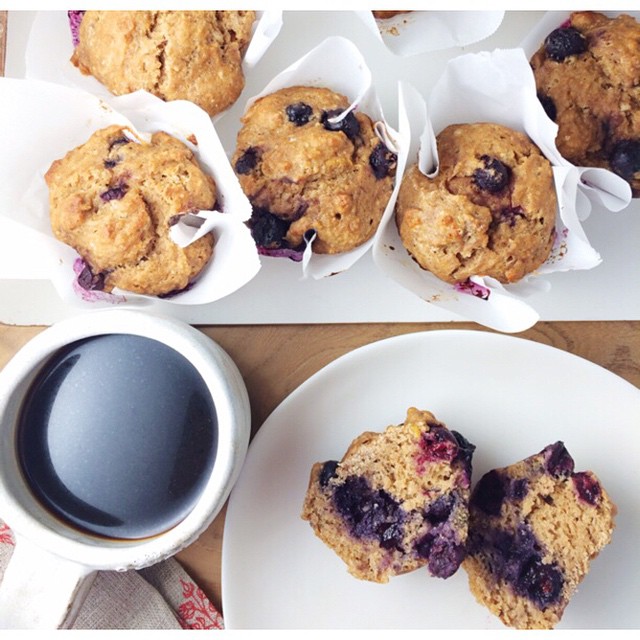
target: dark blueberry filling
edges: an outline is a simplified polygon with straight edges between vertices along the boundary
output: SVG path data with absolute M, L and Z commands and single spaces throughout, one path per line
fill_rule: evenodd
M 252 215 L 249 221 L 252 237 L 258 246 L 273 249 L 282 247 L 286 245 L 285 237 L 290 226 L 290 222 L 282 219 L 265 209 L 259 208 L 254 208 Z
M 373 490 L 366 479 L 360 476 L 350 476 L 340 485 L 335 488 L 333 499 L 335 507 L 347 524 L 352 535 L 356 537 L 377 540 L 382 547 L 388 549 L 401 548 L 403 535 L 403 524 L 405 517 L 404 511 L 396 501 L 384 490 Z
M 520 478 L 518 479 L 514 479 L 510 482 L 508 487 L 507 492 L 510 498 L 520 501 L 525 497 L 528 491 L 528 482 L 526 478 Z
M 491 470 L 484 475 L 477 483 L 473 493 L 471 501 L 472 505 L 480 509 L 487 514 L 493 516 L 499 516 L 504 498 L 506 498 L 508 479 L 496 470 Z
M 123 198 L 128 190 L 128 185 L 122 182 L 118 182 L 115 186 L 111 187 L 99 195 L 103 201 L 108 202 L 112 200 L 118 200 Z
M 116 147 L 128 144 L 132 141 L 130 139 L 124 136 L 115 139 L 110 142 L 108 148 L 109 152 L 113 150 Z
M 497 193 L 506 187 L 509 182 L 510 176 L 510 172 L 509 168 L 496 158 L 486 155 L 480 157 L 485 167 L 476 169 L 473 174 L 472 179 L 475 185 L 482 190 L 492 193 Z
M 338 462 L 334 460 L 331 460 L 324 463 L 320 472 L 319 477 L 319 483 L 321 487 L 326 487 L 330 479 L 335 476 L 338 465 Z
M 557 111 L 555 103 L 552 98 L 542 93 L 538 93 L 538 98 L 544 110 L 549 118 L 555 122 L 557 115 Z
M 559 601 L 564 583 L 563 573 L 555 562 L 545 564 L 542 559 L 542 548 L 527 524 L 520 524 L 514 533 L 495 528 L 483 534 L 473 534 L 469 549 L 473 553 L 480 552 L 487 555 L 488 568 L 498 578 L 504 579 L 512 588 L 517 595 L 527 597 L 541 609 Z
M 117 159 L 108 159 L 104 161 L 104 167 L 109 169 L 113 168 L 117 165 L 120 160 L 119 158 Z
M 555 61 L 560 62 L 569 56 L 581 54 L 587 50 L 587 40 L 578 30 L 573 27 L 569 26 L 556 29 L 547 36 L 544 42 L 544 47 L 547 57 Z
M 85 264 L 85 266 L 77 277 L 77 281 L 80 287 L 88 291 L 101 291 L 104 289 L 105 277 L 103 273 L 94 274 L 89 266 Z
M 251 172 L 257 165 L 259 158 L 259 150 L 254 147 L 250 147 L 239 157 L 235 164 L 235 169 L 236 173 L 243 175 Z
M 432 529 L 416 543 L 415 550 L 418 555 L 428 560 L 428 570 L 434 577 L 447 578 L 455 573 L 465 556 L 465 548 L 457 539 L 455 531 L 448 525 L 441 525 Z
M 524 211 L 519 205 L 515 207 L 506 207 L 500 210 L 497 220 L 498 225 L 502 223 L 507 224 L 512 228 L 514 227 L 519 217 L 520 218 L 526 218 Z
M 562 573 L 558 566 L 554 563 L 548 564 L 544 564 L 539 556 L 533 555 L 528 560 L 521 570 L 516 586 L 516 591 L 522 595 L 525 595 L 537 605 L 540 609 L 544 609 L 548 606 L 557 602 L 561 593 L 564 581 Z
M 421 461 L 445 461 L 450 462 L 454 460 L 458 454 L 459 450 L 458 442 L 452 432 L 451 432 L 441 425 L 436 423 L 429 424 L 429 431 L 422 434 L 420 445 L 422 452 Z
M 464 468 L 467 476 L 467 480 L 470 481 L 472 469 L 472 459 L 476 446 L 468 441 L 467 439 L 458 432 L 453 429 L 451 432 L 457 442 L 458 448 L 458 454 L 457 459 L 460 461 Z
M 339 117 L 344 111 L 340 109 L 336 109 L 323 112 L 321 119 L 324 128 L 330 131 L 343 132 L 350 140 L 354 141 L 360 133 L 360 125 L 353 111 L 349 111 L 344 117 L 337 121 L 333 121 L 333 119 Z
M 379 180 L 384 178 L 390 175 L 394 175 L 397 163 L 397 155 L 390 151 L 381 141 L 374 149 L 370 155 L 369 162 L 375 177 Z
M 588 472 L 578 472 L 571 477 L 579 497 L 579 498 L 593 506 L 597 505 L 602 495 L 602 490 L 600 485 L 594 477 Z
M 609 158 L 610 163 L 612 170 L 626 180 L 630 181 L 634 178 L 634 174 L 640 171 L 640 141 L 628 139 L 617 142 L 614 146 Z
M 555 477 L 570 476 L 574 470 L 574 461 L 562 442 L 560 441 L 546 447 L 542 452 L 545 456 L 545 468 L 548 473 Z
M 448 520 L 458 499 L 453 493 L 448 493 L 441 496 L 430 505 L 425 514 L 425 517 L 433 527 Z
M 313 111 L 311 106 L 303 102 L 299 102 L 287 106 L 285 110 L 288 118 L 290 122 L 297 126 L 301 126 L 306 125 L 309 121 Z

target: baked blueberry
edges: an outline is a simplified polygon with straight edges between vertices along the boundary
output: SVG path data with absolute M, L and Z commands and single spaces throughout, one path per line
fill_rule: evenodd
M 547 57 L 554 61 L 561 62 L 567 57 L 584 53 L 587 49 L 587 40 L 576 28 L 570 26 L 557 28 L 547 36 L 544 42 L 544 46 Z
M 128 190 L 128 186 L 124 182 L 120 182 L 100 194 L 100 197 L 103 201 L 108 202 L 112 200 L 117 200 L 122 199 Z
M 563 442 L 559 441 L 546 447 L 542 452 L 545 457 L 545 468 L 548 473 L 555 477 L 568 476 L 572 474 L 574 470 L 574 461 L 565 446 Z
M 252 214 L 249 224 L 252 236 L 257 245 L 261 247 L 274 249 L 282 247 L 286 244 L 284 239 L 291 223 L 273 214 L 265 209 L 259 208 L 254 208 Z
M 524 565 L 522 569 L 516 585 L 516 590 L 529 598 L 541 609 L 557 602 L 560 596 L 564 582 L 562 573 L 556 563 L 545 564 L 538 555 L 532 555 Z
M 338 466 L 338 462 L 334 460 L 331 460 L 324 463 L 319 476 L 319 482 L 322 487 L 326 487 L 329 481 L 335 474 Z
M 475 185 L 482 190 L 492 193 L 496 193 L 502 190 L 508 185 L 510 177 L 510 171 L 508 167 L 498 159 L 483 154 L 480 159 L 482 160 L 484 166 L 475 170 L 473 174 L 472 179 Z
M 610 164 L 613 171 L 629 182 L 632 180 L 635 173 L 640 172 L 640 140 L 625 139 L 627 140 L 622 140 L 615 144 L 610 155 Z
M 472 497 L 472 504 L 480 509 L 488 515 L 499 516 L 503 501 L 507 493 L 507 482 L 503 475 L 497 470 L 491 470 L 480 479 L 477 484 Z
M 401 543 L 402 531 L 403 511 L 397 502 L 384 490 L 373 490 L 365 478 L 358 476 L 349 476 L 344 483 L 336 487 L 334 495 L 334 501 L 337 510 L 347 523 L 352 534 L 358 538 L 376 539 L 387 547 L 391 547 Z
M 336 121 L 343 113 L 341 109 L 336 109 L 323 112 L 321 119 L 324 128 L 330 131 L 341 131 L 352 141 L 356 139 L 360 132 L 360 125 L 353 111 L 349 111 L 345 116 Z
M 381 142 L 373 150 L 369 158 L 369 163 L 375 176 L 378 180 L 382 179 L 390 175 L 394 175 L 397 163 L 397 155 L 392 152 Z
M 555 103 L 552 98 L 545 94 L 538 92 L 537 96 L 545 112 L 549 118 L 555 122 L 557 115 L 557 109 Z
M 313 112 L 313 110 L 311 106 L 303 102 L 298 102 L 287 106 L 285 110 L 289 121 L 298 126 L 302 126 L 308 123 Z
M 77 281 L 80 287 L 88 291 L 102 291 L 104 288 L 104 274 L 100 273 L 98 274 L 94 274 L 89 266 L 85 264 L 85 266 L 77 277 Z
M 250 173 L 257 165 L 259 158 L 259 150 L 255 147 L 250 147 L 238 158 L 235 164 L 235 169 L 236 173 L 243 175 Z
M 602 490 L 599 483 L 590 472 L 579 472 L 572 475 L 572 480 L 576 490 L 580 499 L 593 506 L 597 505 L 602 495 Z

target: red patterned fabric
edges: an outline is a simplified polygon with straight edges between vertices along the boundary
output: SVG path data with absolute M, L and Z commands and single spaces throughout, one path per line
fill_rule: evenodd
M 117 572 L 99 572 L 73 626 L 79 629 L 174 629 L 199 630 L 224 629 L 223 618 L 216 608 L 175 559 L 170 559 L 139 571 Z M 0 580 L 9 561 L 16 542 L 13 534 L 8 526 L 0 519 Z

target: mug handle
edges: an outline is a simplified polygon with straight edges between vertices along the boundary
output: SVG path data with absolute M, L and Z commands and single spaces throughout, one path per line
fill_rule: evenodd
M 16 535 L 14 549 L 0 585 L 0 629 L 43 629 L 70 628 L 77 615 L 79 607 L 86 596 L 96 574 L 95 570 L 85 566 L 55 555 L 21 536 Z

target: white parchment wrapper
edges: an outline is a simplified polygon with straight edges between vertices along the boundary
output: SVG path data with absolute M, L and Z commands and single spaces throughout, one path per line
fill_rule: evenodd
M 606 178 L 607 184 L 603 185 L 599 182 L 605 170 L 582 167 L 581 172 L 581 179 L 586 191 L 589 186 L 594 185 L 595 193 L 589 195 L 596 196 L 609 211 L 619 211 L 628 205 L 632 197 L 630 187 L 624 185 L 622 179 L 617 176 L 618 184 L 614 187 L 616 191 L 610 198 L 605 192 L 611 183 L 610 178 Z M 548 11 L 534 27 L 527 36 L 520 44 L 528 61 L 543 43 L 547 35 L 570 19 L 571 11 Z M 640 23 L 640 11 L 603 11 L 597 12 L 612 18 L 622 13 L 632 16 Z
M 536 323 L 539 315 L 524 300 L 532 292 L 549 290 L 550 282 L 540 276 L 562 271 L 594 268 L 602 260 L 587 239 L 580 222 L 591 210 L 590 196 L 617 201 L 621 179 L 606 171 L 597 171 L 595 176 L 598 186 L 586 186 L 581 182 L 582 170 L 567 163 L 558 153 L 554 143 L 557 127 L 546 115 L 537 97 L 531 69 L 521 48 L 460 56 L 451 60 L 430 95 L 428 104 L 412 85 L 401 83 L 399 104 L 401 147 L 406 150 L 406 140 L 410 140 L 408 153 L 400 154 L 398 171 L 403 173 L 407 166 L 417 161 L 422 172 L 432 177 L 436 174 L 438 161 L 435 136 L 448 125 L 457 123 L 494 122 L 527 133 L 552 164 L 559 206 L 556 222 L 556 241 L 549 259 L 533 274 L 514 284 L 503 285 L 491 278 L 476 276 L 471 278 L 472 286 L 467 289 L 445 283 L 417 265 L 402 245 L 392 210 L 384 219 L 373 249 L 374 261 L 384 273 L 428 302 L 441 306 L 468 319 L 504 332 L 521 332 Z
M 466 46 L 480 41 L 492 35 L 500 26 L 504 17 L 504 11 L 412 11 L 400 14 L 384 20 L 376 20 L 371 11 L 356 11 L 358 15 L 376 37 L 395 55 L 406 57 L 431 51 L 442 50 L 457 46 Z
M 260 93 L 250 98 L 247 102 L 245 110 L 257 99 L 286 87 L 300 85 L 304 86 L 325 87 L 344 95 L 350 100 L 350 105 L 344 114 L 350 111 L 360 111 L 369 116 L 376 125 L 376 129 L 380 137 L 390 150 L 397 153 L 397 133 L 386 124 L 380 103 L 374 89 L 371 72 L 357 47 L 350 41 L 342 37 L 329 37 L 300 59 L 288 67 L 271 80 Z M 308 244 L 301 262 L 302 276 L 319 279 L 342 272 L 350 267 L 372 247 L 375 236 L 353 250 L 333 255 L 312 253 L 312 243 Z M 391 198 L 384 215 L 393 207 L 393 198 Z M 267 259 L 287 259 L 280 256 Z
M 95 77 L 83 75 L 70 61 L 73 51 L 72 36 L 66 11 L 39 11 L 35 16 L 26 46 L 25 61 L 25 78 L 44 80 L 86 90 L 108 102 L 114 97 Z M 282 11 L 278 10 L 257 11 L 251 40 L 243 59 L 243 69 L 245 74 L 257 64 L 279 33 L 282 25 Z M 223 114 L 214 115 L 214 120 Z
M 115 290 L 114 295 L 80 290 L 76 282 L 78 255 L 74 250 L 55 239 L 50 226 L 48 192 L 44 176 L 52 162 L 84 142 L 97 130 L 113 124 L 125 125 L 143 140 L 160 129 L 182 140 L 195 154 L 202 168 L 215 179 L 220 211 L 203 212 L 187 217 L 175 226 L 173 239 L 183 246 L 210 230 L 215 237 L 214 256 L 190 289 L 165 299 L 174 304 L 202 304 L 212 302 L 232 293 L 251 280 L 260 269 L 260 261 L 246 223 L 251 214 L 251 206 L 241 189 L 210 118 L 206 112 L 189 101 L 165 102 L 143 91 L 112 99 L 110 106 L 99 98 L 82 90 L 42 81 L 0 78 L 0 119 L 7 124 L 3 135 L 5 148 L 12 151 L 0 156 L 0 216 L 3 233 L 15 234 L 15 241 L 11 243 L 15 256 L 2 256 L 0 278 L 19 278 L 25 262 L 24 273 L 26 278 L 51 280 L 60 296 L 67 302 L 96 306 L 115 304 L 143 305 L 154 298 Z

